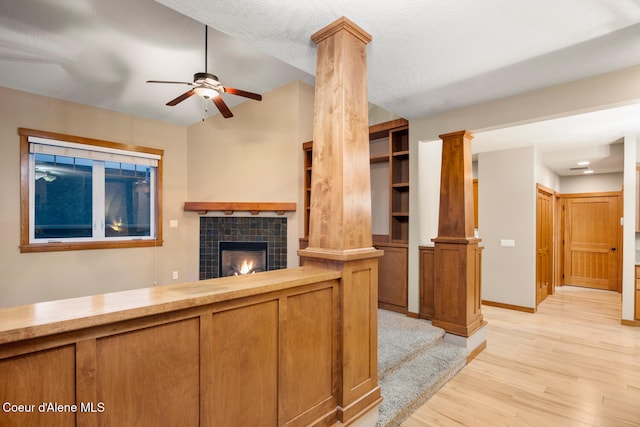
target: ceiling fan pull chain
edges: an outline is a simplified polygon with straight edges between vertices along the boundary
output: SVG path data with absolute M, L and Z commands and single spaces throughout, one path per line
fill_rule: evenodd
M 206 103 L 206 99 L 204 98 L 202 98 L 203 112 L 202 119 L 203 123 L 205 120 L 205 116 L 208 111 Z

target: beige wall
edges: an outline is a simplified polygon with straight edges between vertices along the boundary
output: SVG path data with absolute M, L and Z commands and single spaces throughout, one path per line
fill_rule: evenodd
M 182 205 L 186 196 L 186 128 L 7 89 L 0 87 L 0 141 L 3 151 L 0 161 L 1 178 L 0 197 L 4 204 L 0 212 L 0 266 L 3 276 L 0 282 L 0 307 L 123 290 L 172 282 L 172 271 L 186 272 L 186 231 L 184 227 Z M 164 149 L 164 246 L 155 248 L 110 249 L 39 253 L 20 253 L 19 180 L 19 140 L 17 131 L 19 127 L 29 128 Z M 180 227 L 171 229 L 167 226 L 170 219 L 178 219 Z
M 297 254 L 299 236 L 303 236 L 303 207 L 302 142 L 312 140 L 314 88 L 302 82 L 294 82 L 263 95 L 262 102 L 246 102 L 233 109 L 234 118 L 225 120 L 219 114 L 204 122 L 193 125 L 188 130 L 188 201 L 245 202 L 297 202 L 298 212 L 285 214 L 288 218 L 288 267 L 295 267 L 300 263 Z M 189 224 L 189 269 L 198 269 L 198 213 L 190 213 Z M 224 216 L 223 212 L 209 212 L 210 216 Z M 245 212 L 236 215 L 250 215 Z M 265 213 L 260 215 L 276 215 Z
M 263 102 L 246 102 L 234 108 L 232 119 L 224 119 L 218 115 L 187 128 L 7 89 L 0 87 L 0 135 L 5 154 L 0 158 L 3 183 L 0 194 L 4 203 L 0 215 L 0 264 L 6 277 L 0 282 L 0 307 L 123 290 L 198 279 L 199 237 L 199 215 L 194 212 L 183 212 L 184 201 L 264 201 L 297 202 L 298 212 L 288 213 L 288 266 L 298 266 L 297 249 L 303 226 L 302 155 L 301 143 L 312 139 L 314 88 L 304 83 L 295 82 L 263 95 Z M 155 248 L 112 249 L 20 254 L 19 249 L 19 151 L 18 126 L 157 148 L 165 150 L 163 209 L 164 246 Z M 169 220 L 178 220 L 178 228 L 169 228 Z M 172 271 L 179 271 L 179 280 L 172 280 Z

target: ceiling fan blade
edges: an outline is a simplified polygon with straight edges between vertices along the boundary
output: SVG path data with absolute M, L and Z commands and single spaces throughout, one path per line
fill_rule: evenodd
M 220 96 L 216 96 L 212 98 L 211 98 L 214 103 L 224 118 L 229 118 L 234 116 L 226 104 Z
M 155 83 L 174 84 L 180 84 L 193 85 L 193 83 L 188 82 L 170 81 L 165 81 L 151 80 L 147 80 L 146 83 Z
M 262 96 L 259 94 L 257 94 L 225 86 L 224 88 L 224 92 L 244 97 L 260 101 L 262 100 Z
M 165 105 L 169 106 L 174 106 L 195 94 L 194 90 L 189 90 L 176 98 L 170 101 Z

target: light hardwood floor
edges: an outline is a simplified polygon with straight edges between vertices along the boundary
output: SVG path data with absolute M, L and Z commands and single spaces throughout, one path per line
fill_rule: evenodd
M 607 427 L 640 426 L 640 328 L 620 325 L 620 293 L 565 286 L 557 288 L 557 292 L 541 303 L 536 314 L 526 313 L 483 305 L 484 318 L 488 321 L 487 348 L 401 425 L 404 427 L 445 426 L 581 426 Z

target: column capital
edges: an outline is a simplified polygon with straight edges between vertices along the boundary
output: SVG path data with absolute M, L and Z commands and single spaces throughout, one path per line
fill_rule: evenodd
M 366 44 L 372 41 L 372 36 L 350 20 L 343 16 L 337 20 L 312 35 L 311 40 L 317 44 L 335 34 L 341 30 L 346 30 Z

